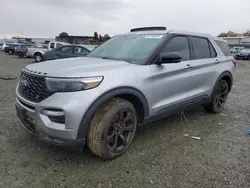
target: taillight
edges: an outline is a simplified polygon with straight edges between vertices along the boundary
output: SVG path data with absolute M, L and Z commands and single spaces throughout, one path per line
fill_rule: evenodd
M 232 60 L 232 62 L 236 68 L 236 60 Z
M 26 48 L 26 53 L 28 53 L 28 48 Z

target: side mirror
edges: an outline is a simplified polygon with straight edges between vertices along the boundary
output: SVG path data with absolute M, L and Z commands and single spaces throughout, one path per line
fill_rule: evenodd
M 182 58 L 180 54 L 177 52 L 171 52 L 169 53 L 161 53 L 156 62 L 158 64 L 177 63 L 181 62 Z

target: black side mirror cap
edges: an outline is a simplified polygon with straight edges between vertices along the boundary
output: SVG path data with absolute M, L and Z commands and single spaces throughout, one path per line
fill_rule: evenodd
M 159 57 L 157 59 L 156 63 L 158 64 L 177 63 L 181 62 L 182 58 L 180 54 L 177 52 L 171 52 L 169 53 L 161 53 Z

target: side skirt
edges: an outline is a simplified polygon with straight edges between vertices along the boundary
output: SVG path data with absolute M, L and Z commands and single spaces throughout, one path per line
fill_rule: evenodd
M 211 98 L 205 95 L 203 96 L 191 99 L 181 103 L 174 105 L 168 107 L 161 110 L 157 112 L 157 114 L 151 117 L 146 117 L 141 125 L 149 124 L 150 123 L 167 117 L 176 113 L 184 111 L 190 108 L 191 107 L 203 104 L 209 103 L 211 100 Z

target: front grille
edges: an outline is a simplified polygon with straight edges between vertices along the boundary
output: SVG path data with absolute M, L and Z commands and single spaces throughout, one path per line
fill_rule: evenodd
M 32 75 L 34 74 L 26 73 L 24 70 L 21 74 L 20 81 L 18 89 L 19 94 L 24 98 L 30 101 L 35 102 L 40 102 L 45 99 L 52 95 L 53 93 L 47 90 L 45 78 L 47 77 Z

